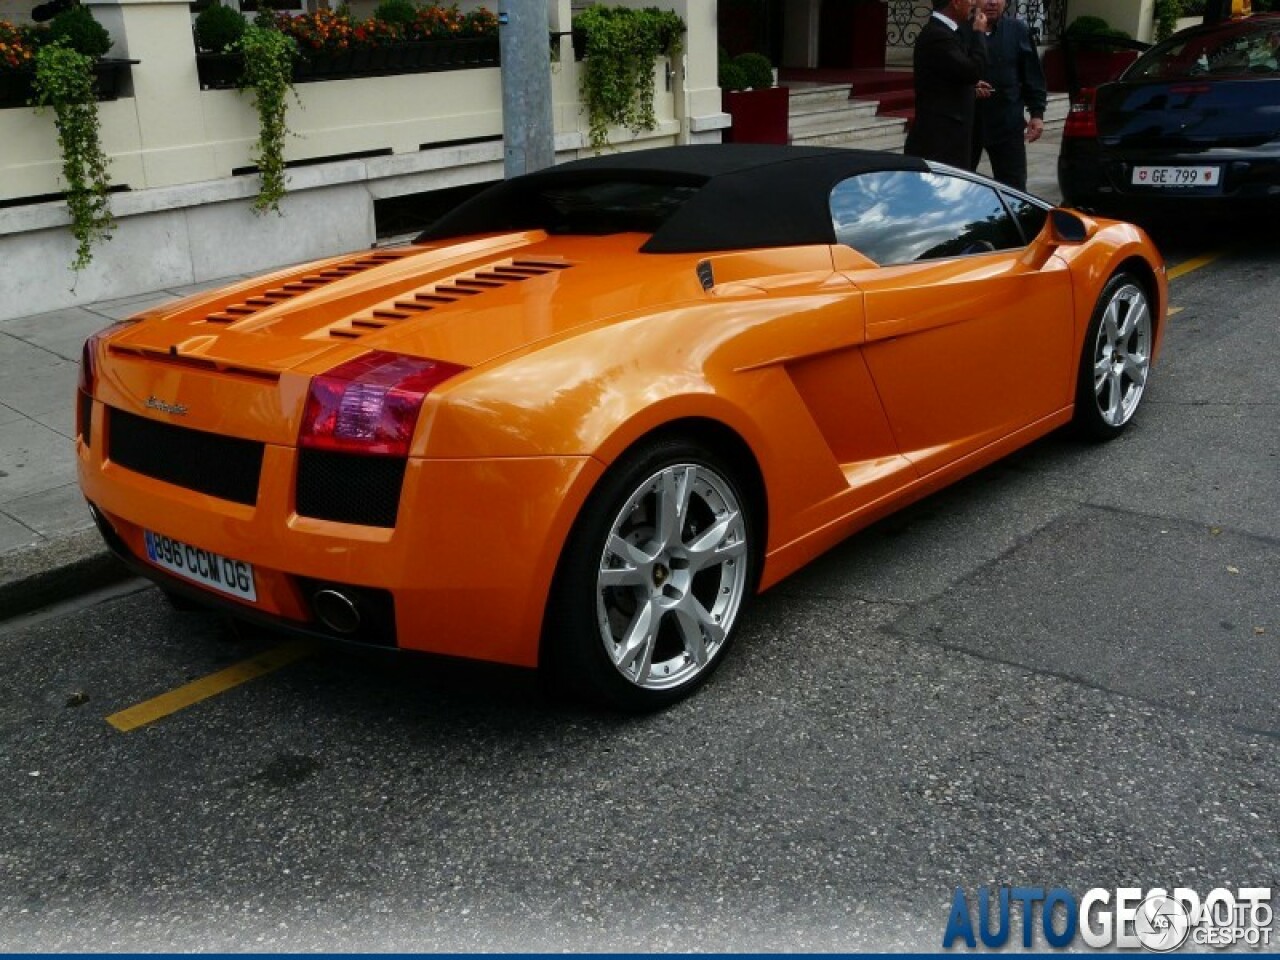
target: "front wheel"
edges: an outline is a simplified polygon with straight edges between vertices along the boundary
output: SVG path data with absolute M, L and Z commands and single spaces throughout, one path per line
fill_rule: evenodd
M 758 548 L 750 506 L 732 469 L 700 447 L 679 439 L 652 442 L 621 459 L 608 473 L 588 501 L 568 541 L 551 599 L 544 638 L 548 669 L 558 688 L 607 705 L 633 711 L 658 709 L 684 697 L 703 683 L 723 658 L 746 600 L 754 588 Z
M 1086 435 L 1099 440 L 1109 440 L 1119 435 L 1132 420 L 1143 396 L 1149 374 L 1153 341 L 1153 323 L 1147 295 L 1141 282 L 1130 274 L 1122 272 L 1111 278 L 1103 289 L 1086 335 L 1079 371 L 1075 410 L 1075 422 Z

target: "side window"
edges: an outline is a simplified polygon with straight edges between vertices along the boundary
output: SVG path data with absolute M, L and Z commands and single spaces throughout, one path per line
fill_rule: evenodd
M 1029 243 L 1040 233 L 1048 216 L 1048 211 L 1040 206 L 1022 197 L 1002 192 L 1005 201 L 1022 231 L 1024 242 Z
M 857 175 L 836 185 L 829 198 L 836 240 L 853 248 L 882 265 L 960 256 L 1023 246 L 1020 231 L 994 189 L 963 178 L 941 174 L 906 171 L 881 171 Z

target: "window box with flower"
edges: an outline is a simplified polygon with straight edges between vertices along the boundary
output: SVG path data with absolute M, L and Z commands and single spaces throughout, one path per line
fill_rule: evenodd
M 74 8 L 54 19 L 52 25 L 19 24 L 0 19 L 0 109 L 29 106 L 35 96 L 36 56 L 40 48 L 56 41 L 62 42 L 91 58 L 94 78 L 93 90 L 97 100 L 115 100 L 130 75 L 130 67 L 138 61 L 104 57 L 110 46 L 109 34 L 95 22 L 86 30 L 87 8 Z
M 275 27 L 295 41 L 299 53 L 294 66 L 294 82 L 306 82 L 498 66 L 499 46 L 496 15 L 484 7 L 464 14 L 455 6 L 421 5 L 402 0 L 380 5 L 374 16 L 364 21 L 353 20 L 347 13 L 326 9 L 298 16 L 283 14 L 276 17 Z M 208 89 L 226 89 L 238 85 L 240 55 L 208 48 L 197 40 L 201 49 L 196 58 L 201 87 Z

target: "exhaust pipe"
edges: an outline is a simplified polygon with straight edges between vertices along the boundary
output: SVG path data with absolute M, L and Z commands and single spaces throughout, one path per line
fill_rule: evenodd
M 312 598 L 312 607 L 317 618 L 327 627 L 339 634 L 351 634 L 357 632 L 361 625 L 361 614 L 355 601 L 338 590 L 330 588 L 317 590 Z

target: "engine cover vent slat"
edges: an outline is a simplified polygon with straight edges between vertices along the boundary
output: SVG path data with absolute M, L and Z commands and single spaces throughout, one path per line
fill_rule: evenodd
M 500 268 L 493 271 L 486 271 L 475 274 L 476 280 L 491 280 L 498 281 L 504 285 L 508 283 L 522 281 L 536 275 L 530 272 L 521 272 L 511 271 Z
M 540 269 L 546 272 L 556 271 L 566 269 L 572 265 L 566 261 L 561 261 L 530 259 L 516 259 L 512 261 L 512 267 L 527 269 Z
M 370 309 L 358 316 L 337 322 L 328 332 L 331 337 L 354 339 L 410 319 L 423 312 L 502 288 L 514 283 L 562 270 L 573 265 L 567 261 L 531 260 L 511 260 L 489 265 L 465 274 L 455 275 L 412 292 L 399 294 L 399 298 Z M 357 261 L 352 267 L 364 261 Z
M 322 287 L 334 281 L 394 262 L 413 252 L 406 250 L 397 252 L 383 251 L 303 277 L 246 298 L 243 303 L 226 306 L 207 315 L 204 321 L 217 324 L 232 323 L 266 309 Z

